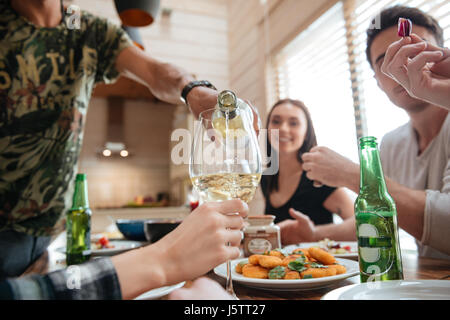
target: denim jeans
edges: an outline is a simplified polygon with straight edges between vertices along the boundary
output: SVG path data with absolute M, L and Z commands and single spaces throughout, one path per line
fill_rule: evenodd
M 18 232 L 11 230 L 8 230 L 0 232 L 0 281 L 6 278 L 19 276 L 33 263 L 44 253 L 50 243 L 51 237 L 37 237 Z

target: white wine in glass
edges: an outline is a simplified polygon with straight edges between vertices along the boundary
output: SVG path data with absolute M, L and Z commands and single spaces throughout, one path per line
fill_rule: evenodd
M 252 200 L 261 178 L 261 174 L 257 173 L 254 174 L 250 173 L 219 173 L 217 174 L 210 174 L 202 176 L 197 176 L 192 178 L 192 182 L 200 194 L 201 197 L 206 201 L 220 201 L 232 199 L 240 199 L 247 203 Z

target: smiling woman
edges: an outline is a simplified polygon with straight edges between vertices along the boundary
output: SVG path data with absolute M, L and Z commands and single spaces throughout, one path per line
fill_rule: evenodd
M 269 113 L 267 125 L 268 132 L 267 149 L 267 156 L 272 159 L 279 159 L 279 171 L 273 175 L 267 173 L 262 177 L 261 184 L 266 204 L 265 213 L 275 215 L 275 222 L 298 223 L 291 219 L 301 215 L 306 219 L 306 224 L 311 226 L 332 224 L 333 220 L 332 213 L 337 213 L 345 220 L 353 215 L 353 203 L 344 190 L 326 186 L 318 188 L 313 185 L 313 181 L 306 176 L 306 171 L 303 166 L 303 156 L 313 150 L 317 145 L 313 124 L 308 110 L 302 101 L 289 99 L 277 101 Z M 292 229 L 282 223 L 281 235 L 284 240 L 284 244 L 288 244 Z M 314 241 L 314 239 L 302 239 L 306 241 Z M 305 237 L 306 233 L 301 234 Z

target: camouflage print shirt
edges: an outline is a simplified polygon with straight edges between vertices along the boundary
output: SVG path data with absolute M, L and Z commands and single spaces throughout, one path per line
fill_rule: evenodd
M 65 210 L 70 207 L 74 180 L 83 137 L 83 132 L 90 96 L 96 83 L 113 81 L 118 75 L 115 65 L 116 58 L 122 50 L 132 45 L 132 41 L 119 26 L 83 11 L 79 12 L 78 29 L 68 23 L 68 19 L 74 17 L 66 15 L 61 24 L 53 28 L 37 27 L 14 11 L 7 0 L 0 0 L 0 231 L 10 229 L 36 236 L 52 235 L 62 230 Z

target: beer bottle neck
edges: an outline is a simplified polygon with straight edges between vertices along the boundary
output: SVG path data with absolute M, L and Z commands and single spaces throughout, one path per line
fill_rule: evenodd
M 376 142 L 372 143 L 361 144 L 360 155 L 360 193 L 375 195 L 375 194 L 382 195 L 387 193 L 387 189 L 382 168 L 379 153 Z
M 72 207 L 75 208 L 84 207 L 82 208 L 87 208 L 89 207 L 88 194 L 87 184 L 87 180 L 82 180 L 84 181 L 76 181 L 74 193 L 73 198 L 73 203 Z

